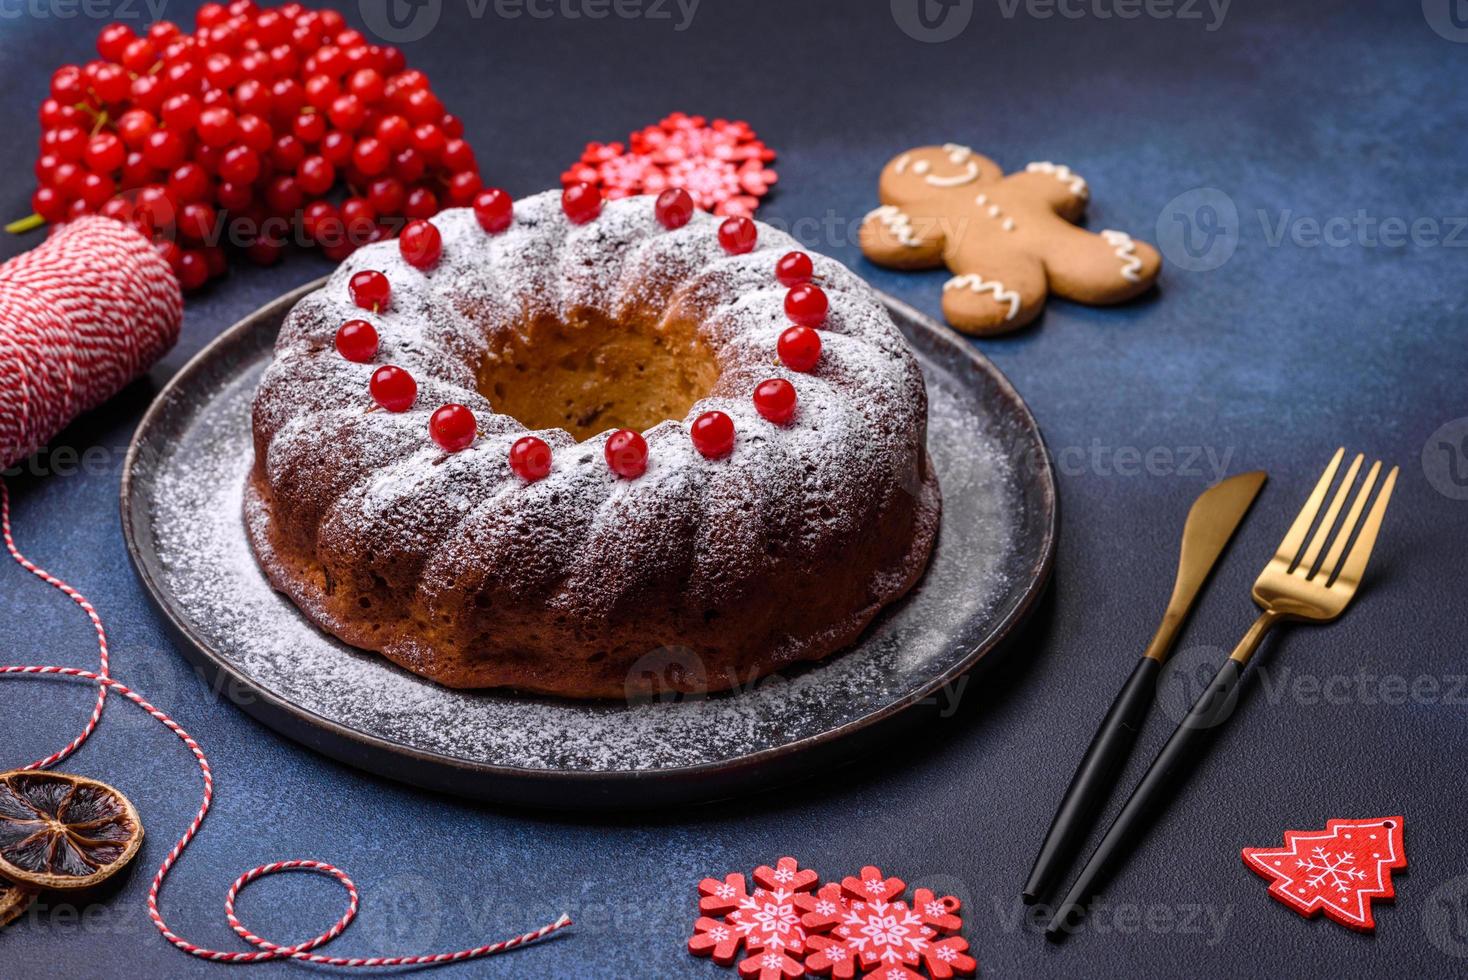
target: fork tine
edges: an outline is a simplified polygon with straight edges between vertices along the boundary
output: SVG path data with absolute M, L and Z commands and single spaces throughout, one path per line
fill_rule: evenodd
M 1351 588 L 1359 584 L 1371 555 L 1384 515 L 1398 475 L 1398 467 L 1392 467 L 1364 523 L 1357 539 L 1346 559 L 1337 581 Z
M 1340 447 L 1336 452 L 1320 479 L 1277 549 L 1276 557 L 1293 567 L 1294 561 L 1304 543 L 1307 534 L 1330 486 L 1335 473 L 1344 455 L 1344 447 Z
M 1353 502 L 1349 511 L 1337 534 L 1325 559 L 1321 565 L 1319 573 L 1328 582 L 1338 565 L 1339 561 L 1374 486 L 1381 469 L 1381 461 L 1374 462 Z
M 1358 454 L 1351 463 L 1338 489 L 1319 524 L 1318 528 L 1298 566 L 1308 577 L 1341 510 L 1364 460 L 1364 454 Z

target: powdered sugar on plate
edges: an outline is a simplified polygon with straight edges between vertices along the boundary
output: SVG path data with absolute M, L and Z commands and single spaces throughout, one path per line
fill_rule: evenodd
M 150 569 L 162 601 L 187 623 L 209 655 L 275 698 L 355 732 L 462 764 L 553 773 L 608 774 L 714 766 L 824 734 L 918 698 L 931 683 L 969 662 L 1034 583 L 1023 578 L 1036 557 L 1018 553 L 1026 499 L 1015 444 L 1026 421 L 992 414 L 994 378 L 962 356 L 937 357 L 961 342 L 896 314 L 900 326 L 917 344 L 929 395 L 929 446 L 943 491 L 942 528 L 932 564 L 917 589 L 878 619 L 853 648 L 813 665 L 771 676 L 724 695 L 636 702 L 576 702 L 497 691 L 469 692 L 446 689 L 320 632 L 285 597 L 273 591 L 255 562 L 243 530 L 242 493 L 251 458 L 250 403 L 270 356 L 267 343 L 234 346 L 213 355 L 236 363 L 191 371 L 175 394 L 177 419 L 167 437 L 139 436 L 154 451 L 139 453 L 132 475 L 135 492 L 144 495 L 157 562 Z M 675 650 L 650 655 L 645 668 L 657 677 L 689 667 Z

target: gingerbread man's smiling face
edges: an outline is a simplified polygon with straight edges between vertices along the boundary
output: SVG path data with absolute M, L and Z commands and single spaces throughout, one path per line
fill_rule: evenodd
M 911 149 L 892 159 L 882 171 L 879 184 L 879 195 L 884 203 L 899 205 L 940 196 L 955 189 L 959 190 L 1001 179 L 1004 173 L 993 161 L 962 145 L 946 144 L 942 146 L 928 146 Z

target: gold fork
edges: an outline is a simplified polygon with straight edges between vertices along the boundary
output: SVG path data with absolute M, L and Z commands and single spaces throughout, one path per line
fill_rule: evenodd
M 1373 549 L 1398 475 L 1398 467 L 1391 468 L 1359 532 L 1355 533 L 1383 465 L 1374 461 L 1337 530 L 1337 520 L 1361 469 L 1365 457 L 1357 454 L 1322 516 L 1321 510 L 1345 454 L 1344 447 L 1337 451 L 1253 587 L 1252 596 L 1262 611 L 1201 697 L 1196 702 L 1143 777 L 1059 907 L 1046 930 L 1051 936 L 1068 929 L 1107 872 L 1139 839 L 1164 796 L 1183 779 L 1206 735 L 1228 716 L 1242 672 L 1268 632 L 1284 620 L 1326 623 L 1338 618 L 1356 594 Z M 1321 559 L 1328 538 L 1331 544 Z

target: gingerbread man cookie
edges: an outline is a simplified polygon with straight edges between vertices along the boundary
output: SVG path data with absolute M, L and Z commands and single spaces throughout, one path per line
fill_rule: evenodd
M 862 252 L 876 264 L 903 269 L 933 268 L 945 264 L 954 274 L 944 286 L 942 308 L 951 326 L 974 335 L 1000 333 L 1026 325 L 1039 314 L 1048 291 L 1086 304 L 1101 305 L 1122 302 L 1150 289 L 1159 274 L 1161 259 L 1155 248 L 1120 231 L 1090 232 L 1076 226 L 1090 194 L 1085 181 L 1065 166 L 1046 162 L 1029 163 L 1024 171 L 1006 176 L 994 162 L 959 144 L 914 148 L 895 157 L 882 171 L 878 188 L 882 205 L 866 216 L 859 233 Z

